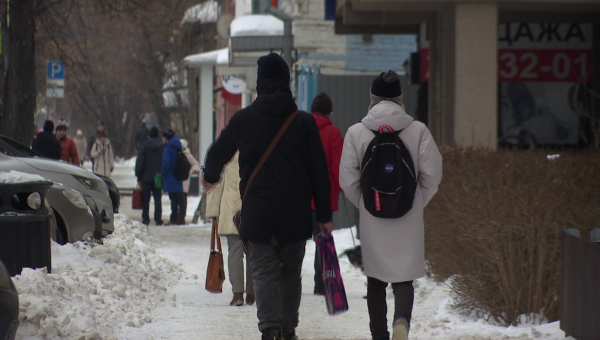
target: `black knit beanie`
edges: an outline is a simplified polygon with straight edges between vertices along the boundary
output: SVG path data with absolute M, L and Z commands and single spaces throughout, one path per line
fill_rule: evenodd
M 257 84 L 263 81 L 268 79 L 275 80 L 281 80 L 289 84 L 290 80 L 290 73 L 289 68 L 287 64 L 282 57 L 275 53 L 271 53 L 260 57 L 257 62 L 258 66 L 257 77 Z
M 325 92 L 321 92 L 316 96 L 314 98 L 311 107 L 311 113 L 315 113 L 329 114 L 333 111 L 332 107 L 332 103 L 330 98 Z
M 371 89 L 371 94 L 379 97 L 388 98 L 394 98 L 400 96 L 402 93 L 399 76 L 396 72 L 390 70 L 386 72 L 383 72 L 373 81 Z
M 149 132 L 149 138 L 158 138 L 159 134 L 159 131 L 157 127 L 152 127 Z
M 170 140 L 175 134 L 173 130 L 171 129 L 167 129 L 163 131 L 162 136 L 163 137 L 164 137 L 168 140 Z
M 53 121 L 49 120 L 46 120 L 43 127 L 43 131 L 46 132 L 53 132 L 54 130 L 54 125 Z

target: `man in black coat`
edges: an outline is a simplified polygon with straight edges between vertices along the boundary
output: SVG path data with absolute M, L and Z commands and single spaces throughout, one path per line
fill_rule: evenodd
M 44 124 L 43 131 L 38 133 L 32 143 L 31 148 L 32 149 L 40 153 L 44 157 L 57 160 L 61 158 L 62 152 L 60 142 L 57 138 L 53 133 L 54 129 L 54 124 L 51 120 L 47 120 Z
M 250 185 L 243 207 L 241 217 L 240 238 L 247 242 L 252 261 L 257 307 L 258 325 L 264 339 L 295 339 L 295 329 L 298 324 L 298 312 L 301 295 L 301 269 L 305 251 L 306 240 L 312 236 L 311 198 L 314 197 L 317 219 L 322 230 L 332 231 L 330 196 L 331 189 L 326 158 L 316 123 L 312 116 L 304 112 L 299 112 L 290 125 Z M 223 169 L 235 153 L 239 149 L 240 181 L 240 194 L 243 193 L 251 173 L 287 117 L 297 109 L 289 87 L 290 77 L 288 65 L 279 55 L 272 53 L 258 59 L 257 99 L 248 107 L 236 112 L 207 153 L 203 175 L 203 188 L 208 191 L 219 181 Z
M 155 206 L 154 213 L 154 219 L 157 225 L 162 225 L 162 204 L 161 200 L 162 192 L 162 187 L 155 186 L 155 179 L 156 175 L 161 173 L 163 149 L 163 143 L 159 136 L 159 130 L 154 126 L 149 133 L 149 139 L 141 145 L 137 155 L 135 171 L 139 186 L 141 186 L 142 190 L 143 209 L 142 212 L 142 223 L 148 225 L 150 221 L 149 216 L 149 206 L 151 195 L 154 199 Z

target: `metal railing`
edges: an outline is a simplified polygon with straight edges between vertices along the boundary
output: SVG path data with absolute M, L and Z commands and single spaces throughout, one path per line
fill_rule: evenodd
M 600 339 L 600 229 L 593 229 L 590 238 L 591 242 L 582 240 L 579 236 L 579 231 L 574 229 L 563 230 L 561 245 L 560 266 L 560 305 L 559 309 L 560 321 L 560 327 L 567 335 L 579 340 L 587 340 Z

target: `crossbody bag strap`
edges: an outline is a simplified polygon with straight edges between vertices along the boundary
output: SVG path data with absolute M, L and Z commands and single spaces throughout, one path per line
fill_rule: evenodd
M 280 139 L 292 121 L 299 111 L 300 110 L 296 110 L 290 114 L 279 130 L 270 144 L 255 167 L 249 178 L 249 179 L 245 187 L 244 193 L 242 197 L 242 205 L 244 201 L 249 189 L 250 185 L 270 154 L 273 150 Z

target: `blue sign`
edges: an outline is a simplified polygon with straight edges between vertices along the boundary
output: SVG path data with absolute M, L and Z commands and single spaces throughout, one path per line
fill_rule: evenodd
M 47 79 L 63 79 L 65 78 L 65 74 L 64 65 L 59 61 L 51 61 L 47 63 Z

